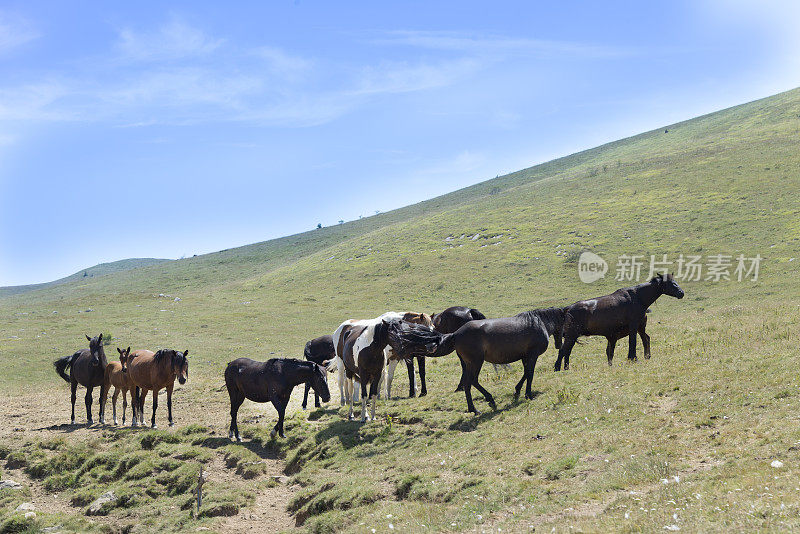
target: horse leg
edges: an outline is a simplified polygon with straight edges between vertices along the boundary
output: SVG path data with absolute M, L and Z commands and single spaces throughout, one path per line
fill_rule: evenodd
M 524 366 L 522 378 L 519 380 L 515 387 L 515 391 L 514 398 L 515 402 L 518 401 L 521 390 L 527 376 L 527 366 Z
M 125 425 L 125 421 L 127 406 L 127 402 L 128 390 L 123 389 L 122 392 L 123 401 L 122 404 L 122 423 L 123 427 Z M 114 407 L 115 410 L 116 405 L 116 401 Z M 116 420 L 115 423 L 116 425 Z
M 638 324 L 635 323 L 630 325 L 629 332 L 629 342 L 628 361 L 636 361 L 636 342 L 638 330 Z
M 554 370 L 557 372 L 561 370 L 562 360 L 564 363 L 564 370 L 568 370 L 569 366 L 569 357 L 577 338 L 565 336 L 556 361 Z
M 615 337 L 608 337 L 607 340 L 608 342 L 606 351 L 607 355 L 607 359 L 609 367 L 611 367 L 613 359 L 615 347 L 617 340 Z
M 87 386 L 87 392 L 85 397 L 85 401 L 87 412 L 87 426 L 92 425 L 93 421 L 91 413 L 92 397 L 92 393 L 93 387 Z
M 531 400 L 533 399 L 532 386 L 532 381 L 534 373 L 536 363 L 538 359 L 538 355 L 534 355 L 533 357 L 527 360 L 523 361 L 523 365 L 525 369 L 527 375 L 526 394 L 526 399 Z
M 71 404 L 72 408 L 71 415 L 71 424 L 75 425 L 75 405 L 77 394 L 76 396 L 77 388 L 77 382 L 73 380 L 71 383 Z
M 131 405 L 132 413 L 131 426 L 135 428 L 138 424 L 138 400 L 140 391 L 138 386 L 134 386 L 131 391 Z
M 303 400 L 301 405 L 303 410 L 307 410 L 307 399 L 310 388 L 310 385 L 311 384 L 307 383 L 305 384 Z
M 553 335 L 555 347 L 559 350 L 562 346 L 562 338 L 563 340 L 561 333 L 556 333 Z
M 348 420 L 353 420 L 353 414 L 354 404 L 356 401 L 355 396 L 355 392 L 359 387 L 359 383 L 352 378 L 349 385 L 350 387 L 347 392 L 349 401 L 349 411 Z
M 105 403 L 99 402 L 100 406 L 99 407 L 99 420 L 100 424 L 105 424 Z M 99 401 L 107 395 L 105 391 L 106 387 L 104 383 L 100 385 L 100 390 Z
M 143 388 L 142 390 L 139 402 L 139 422 L 140 426 L 144 426 L 144 406 L 147 394 L 149 390 Z
M 408 371 L 409 377 L 409 398 L 412 398 L 416 396 L 416 387 L 415 380 L 414 365 L 413 358 L 407 358 L 406 361 L 406 366 Z
M 172 395 L 174 384 L 166 386 L 167 397 L 168 417 L 168 423 L 170 427 L 174 426 L 172 411 Z
M 151 428 L 157 428 L 156 421 L 156 412 L 158 404 L 158 394 L 159 390 L 154 388 L 153 391 L 153 406 L 151 422 Z
M 419 396 L 422 397 L 427 395 L 426 382 L 425 356 L 418 356 L 417 358 L 419 369 L 420 380 L 421 386 L 421 390 Z
M 642 323 L 639 327 L 638 331 L 641 338 L 644 351 L 644 355 L 645 359 L 650 359 L 651 354 L 650 351 L 650 336 L 645 332 L 646 324 Z
M 363 381 L 364 374 L 361 373 L 361 370 L 359 370 L 362 380 L 360 384 L 360 388 L 362 406 L 361 419 L 362 423 L 367 421 L 367 408 L 368 398 L 367 383 Z
M 485 399 L 493 410 L 497 410 L 496 404 L 494 400 L 492 395 L 484 388 L 479 383 L 478 378 L 482 364 L 484 362 L 480 361 L 477 365 L 475 370 L 472 376 L 472 383 L 478 391 L 482 393 Z
M 344 406 L 346 402 L 345 387 L 345 380 L 346 380 L 343 361 L 339 359 L 337 368 L 338 372 L 338 381 L 340 392 L 340 405 Z
M 532 358 L 523 359 L 523 375 L 522 377 L 516 386 L 515 391 L 515 401 L 518 400 L 523 382 L 527 380 L 525 398 L 529 400 L 533 399 L 531 388 L 532 379 L 536 361 L 539 358 L 535 356 Z
M 391 387 L 398 360 L 389 360 L 386 364 L 385 368 L 386 378 L 386 398 L 387 400 L 391 398 Z
M 371 411 L 371 415 L 370 419 L 374 421 L 375 419 L 375 413 L 378 393 L 380 388 L 378 384 L 374 381 L 370 385 L 370 397 L 372 402 Z
M 116 425 L 118 424 L 117 418 L 116 407 L 118 397 L 120 393 L 120 389 L 115 387 L 114 393 L 112 397 L 112 408 L 113 424 Z M 124 410 L 123 412 L 123 425 L 124 423 Z M 102 403 L 105 404 L 105 398 Z M 107 391 L 105 397 L 107 398 Z
M 274 406 L 278 413 L 278 421 L 275 426 L 271 432 L 270 437 L 274 438 L 277 433 L 281 438 L 285 438 L 283 427 L 284 418 L 286 407 L 288 403 L 288 399 L 279 398 L 277 399 L 273 399 L 272 402 Z
M 231 407 L 230 408 L 231 421 L 229 429 L 229 439 L 236 439 L 236 441 L 242 441 L 239 435 L 237 418 L 238 410 L 243 402 L 244 401 L 244 397 L 238 389 L 229 387 L 228 389 Z
M 459 383 L 455 391 L 456 392 L 460 391 L 464 391 L 466 384 L 468 383 L 466 379 L 466 374 L 467 374 L 465 365 L 464 361 L 459 358 L 459 362 L 461 367 L 461 375 Z

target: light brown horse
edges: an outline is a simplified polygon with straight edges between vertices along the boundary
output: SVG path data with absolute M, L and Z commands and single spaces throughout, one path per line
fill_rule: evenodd
M 175 378 L 181 384 L 185 383 L 188 377 L 188 350 L 183 352 L 170 349 L 162 349 L 155 353 L 148 350 L 137 350 L 132 353 L 128 362 L 127 371 L 134 386 L 134 396 L 133 405 L 134 413 L 132 426 L 144 425 L 143 418 L 144 400 L 148 391 L 153 391 L 153 409 L 151 427 L 156 429 L 156 422 L 155 417 L 158 404 L 158 391 L 165 387 L 167 394 L 168 418 L 170 427 L 174 425 L 172 413 L 172 395 Z
M 113 424 L 117 425 L 117 416 L 116 412 L 117 398 L 121 392 L 123 397 L 122 412 L 122 424 L 125 425 L 125 414 L 127 407 L 127 396 L 130 391 L 131 397 L 131 403 L 133 403 L 133 390 L 134 386 L 127 372 L 127 367 L 130 356 L 130 347 L 124 349 L 117 348 L 120 358 L 120 362 L 109 362 L 105 370 L 105 377 L 103 391 L 101 402 L 104 413 L 110 387 L 114 385 L 114 392 L 112 397 L 113 417 Z

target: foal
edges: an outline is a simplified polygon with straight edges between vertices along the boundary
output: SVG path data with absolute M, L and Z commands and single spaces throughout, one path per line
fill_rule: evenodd
M 148 350 L 136 350 L 130 356 L 127 371 L 134 386 L 133 415 L 132 426 L 143 425 L 143 411 L 145 397 L 148 391 L 153 391 L 153 407 L 151 427 L 156 428 L 155 416 L 158 404 L 158 393 L 160 389 L 165 388 L 167 393 L 168 419 L 170 427 L 174 425 L 172 413 L 172 395 L 175 378 L 181 384 L 185 384 L 188 377 L 188 350 L 181 352 L 171 349 L 162 349 L 155 353 Z
M 120 358 L 119 362 L 110 362 L 106 368 L 103 395 L 101 401 L 104 412 L 110 387 L 114 385 L 114 392 L 112 397 L 113 419 L 114 426 L 118 424 L 116 411 L 117 399 L 121 391 L 123 397 L 122 412 L 122 424 L 125 425 L 125 414 L 127 407 L 127 396 L 130 391 L 132 405 L 133 403 L 133 390 L 134 386 L 127 372 L 127 366 L 130 355 L 130 346 L 126 349 L 117 348 Z
M 225 369 L 224 376 L 230 399 L 231 422 L 228 437 L 240 441 L 237 417 L 238 411 L 245 398 L 262 403 L 271 401 L 278 412 L 278 421 L 271 433 L 272 438 L 277 433 L 280 437 L 285 438 L 283 427 L 285 411 L 292 391 L 296 385 L 303 383 L 309 384 L 324 402 L 329 402 L 330 398 L 325 369 L 316 363 L 292 359 L 272 359 L 262 363 L 248 358 L 240 358 L 229 363 Z
M 304 356 L 305 360 L 313 362 L 327 368 L 327 363 L 335 358 L 336 354 L 331 335 L 325 335 L 313 339 L 307 342 L 304 349 Z M 311 387 L 310 383 L 306 382 L 305 385 L 302 407 L 305 410 L 307 406 L 307 402 L 309 391 Z M 315 407 L 320 408 L 320 402 L 319 393 L 314 392 L 315 402 Z
M 92 392 L 94 387 L 100 387 L 100 399 L 103 395 L 104 376 L 107 363 L 102 342 L 102 332 L 99 336 L 92 338 L 86 337 L 90 345 L 89 349 L 82 349 L 71 355 L 60 358 L 53 363 L 58 375 L 71 385 L 71 424 L 75 424 L 75 405 L 77 394 L 77 385 L 83 385 L 88 389 L 85 398 L 87 414 L 87 426 L 93 423 L 91 412 Z M 100 424 L 104 423 L 104 406 L 101 401 L 99 414 Z M 66 368 L 70 368 L 69 376 L 66 373 Z
M 612 361 L 616 340 L 627 333 L 629 340 L 628 360 L 636 360 L 636 340 L 637 334 L 646 322 L 646 311 L 662 294 L 680 299 L 684 298 L 684 292 L 678 285 L 671 274 L 659 274 L 648 282 L 631 287 L 620 289 L 611 294 L 588 300 L 580 301 L 567 308 L 563 331 L 564 340 L 555 365 L 555 371 L 559 371 L 563 360 L 565 370 L 569 368 L 569 357 L 578 336 L 600 335 L 608 338 L 607 354 L 609 366 Z M 646 353 L 649 354 L 649 335 L 645 344 Z

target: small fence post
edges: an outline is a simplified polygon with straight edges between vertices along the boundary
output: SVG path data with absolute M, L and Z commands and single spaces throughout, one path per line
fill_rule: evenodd
M 202 505 L 202 487 L 205 481 L 203 473 L 203 468 L 201 464 L 197 483 L 196 494 L 197 514 L 195 516 L 199 518 L 200 513 L 200 509 Z

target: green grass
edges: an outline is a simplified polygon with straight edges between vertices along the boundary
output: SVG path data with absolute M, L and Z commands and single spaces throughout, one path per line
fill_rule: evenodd
M 483 369 L 482 382 L 497 398 L 497 413 L 477 397 L 478 418 L 465 414 L 464 394 L 454 394 L 459 368 L 454 356 L 428 362 L 428 398 L 379 401 L 378 420 L 364 425 L 348 421 L 336 398 L 324 411 L 288 416 L 285 440 L 269 440 L 273 411 L 265 419 L 239 420 L 244 436 L 282 458 L 297 488 L 289 507 L 306 530 L 367 532 L 377 529 L 462 531 L 492 527 L 510 531 L 660 531 L 673 523 L 688 531 L 800 529 L 800 452 L 797 433 L 800 294 L 796 268 L 800 262 L 800 151 L 800 90 L 796 90 L 660 129 L 508 175 L 410 207 L 338 226 L 221 252 L 73 282 L 0 299 L 0 392 L 25 396 L 30 387 L 47 387 L 64 400 L 57 407 L 67 419 L 67 386 L 52 372 L 51 361 L 84 346 L 84 333 L 112 332 L 121 344 L 135 348 L 173 347 L 190 350 L 190 381 L 176 393 L 176 421 L 227 430 L 227 397 L 221 379 L 225 363 L 237 357 L 301 357 L 305 340 L 333 331 L 343 319 L 374 317 L 387 310 L 437 311 L 453 304 L 474 306 L 491 318 L 607 293 L 622 285 L 610 275 L 590 286 L 579 282 L 574 261 L 578 251 L 591 250 L 611 260 L 621 254 L 741 254 L 763 256 L 759 281 L 687 282 L 685 300 L 659 299 L 650 317 L 653 359 L 625 363 L 626 342 L 619 343 L 614 367 L 607 368 L 603 343 L 595 339 L 574 348 L 570 372 L 553 373 L 554 349 L 541 356 L 534 378 L 535 400 L 514 402 L 512 394 L 519 370 L 496 377 L 492 368 Z M 121 493 L 133 481 L 115 473 L 123 458 L 160 474 L 147 482 L 154 503 L 179 503 L 187 454 L 223 454 L 239 476 L 261 477 L 259 460 L 244 446 L 224 443 L 199 432 L 116 433 L 111 460 L 98 453 L 79 467 L 55 461 L 59 452 L 36 446 L 25 448 L 26 467 L 56 488 L 75 473 L 91 482 L 77 491 L 84 501 L 98 484 L 116 484 Z M 187 529 L 183 513 L 161 508 L 164 516 L 143 519 Z M 395 392 L 406 392 L 405 372 L 399 371 Z M 770 468 L 772 459 L 781 459 L 784 468 Z M 68 438 L 60 446 L 82 449 Z M 257 413 L 246 403 L 243 414 Z

